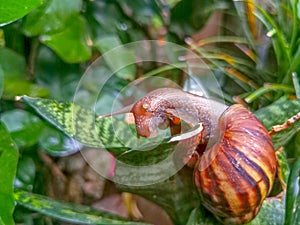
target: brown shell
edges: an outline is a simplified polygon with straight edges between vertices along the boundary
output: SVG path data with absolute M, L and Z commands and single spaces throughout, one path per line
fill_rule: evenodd
M 276 158 L 271 139 L 266 129 L 256 117 L 251 112 L 241 105 L 236 104 L 228 108 L 221 117 L 219 121 L 220 128 L 224 132 L 217 143 L 207 150 L 198 162 L 195 168 L 194 179 L 202 201 L 201 203 L 212 212 L 221 222 L 230 224 L 239 223 L 245 223 L 254 218 L 260 209 L 263 201 L 269 192 L 273 184 L 276 168 Z

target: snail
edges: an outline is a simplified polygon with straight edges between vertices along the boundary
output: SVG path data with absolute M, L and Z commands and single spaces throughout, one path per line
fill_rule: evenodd
M 216 101 L 198 96 L 178 89 L 170 88 L 160 88 L 149 93 L 134 104 L 131 109 L 135 119 L 137 135 L 149 138 L 156 137 L 158 128 L 165 128 L 169 127 L 172 135 L 180 133 L 183 120 L 188 126 L 192 127 L 200 123 L 204 125 L 204 132 L 201 136 L 201 139 L 195 144 L 202 145 L 207 145 L 206 150 L 200 154 L 194 167 L 194 179 L 202 204 L 215 215 L 215 217 L 223 223 L 238 224 L 249 222 L 257 215 L 265 198 L 270 191 L 273 184 L 276 170 L 276 158 L 271 139 L 268 132 L 259 120 L 250 111 L 240 104 L 236 104 L 229 107 Z M 198 149 L 196 145 L 194 149 Z

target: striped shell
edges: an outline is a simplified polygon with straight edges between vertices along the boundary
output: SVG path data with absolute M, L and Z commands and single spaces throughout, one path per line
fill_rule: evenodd
M 213 213 L 222 223 L 231 224 L 238 224 L 245 223 L 253 219 L 259 211 L 264 200 L 271 189 L 274 180 L 276 168 L 276 158 L 271 139 L 267 131 L 260 121 L 248 110 L 244 107 L 238 104 L 228 107 L 220 103 L 188 93 L 178 89 L 170 88 L 160 88 L 149 93 L 134 104 L 131 110 L 135 117 L 136 129 L 139 136 L 150 137 L 155 137 L 157 134 L 157 128 L 163 125 L 164 129 L 169 126 L 173 135 L 182 132 L 180 121 L 183 120 L 191 126 L 202 123 L 205 128 L 202 136 L 202 140 L 195 139 L 195 142 L 188 139 L 180 143 L 181 150 L 185 152 L 186 156 L 190 156 L 199 145 L 200 149 L 204 143 L 208 146 L 204 153 L 197 161 L 194 171 L 194 179 L 201 198 L 201 203 Z
M 271 139 L 267 131 L 258 119 L 248 110 L 241 105 L 236 104 L 230 107 L 224 112 L 219 121 L 220 128 L 223 132 L 218 142 L 205 152 L 201 158 L 197 163 L 194 174 L 195 183 L 198 189 L 202 203 L 208 209 L 221 221 L 227 224 L 236 224 L 245 223 L 253 219 L 259 211 L 264 200 L 271 189 L 274 179 L 276 168 L 276 158 Z

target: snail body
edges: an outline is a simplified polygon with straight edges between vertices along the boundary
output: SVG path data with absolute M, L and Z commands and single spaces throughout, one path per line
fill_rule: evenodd
M 185 92 L 178 89 L 166 88 L 162 88 L 149 93 L 134 104 L 131 110 L 135 118 L 136 128 L 138 136 L 151 137 L 157 136 L 157 127 L 170 127 L 172 134 L 179 133 L 181 119 L 191 126 L 202 123 L 205 128 L 204 134 L 201 135 L 202 139 L 198 144 L 207 144 L 209 140 L 213 140 L 202 155 L 199 158 L 194 168 L 194 179 L 202 204 L 215 215 L 222 223 L 239 224 L 248 222 L 254 218 L 259 211 L 264 200 L 272 187 L 275 175 L 276 167 L 276 158 L 271 139 L 267 131 L 260 121 L 247 109 L 243 106 L 238 104 L 228 107 L 218 102 Z
M 228 106 L 225 105 L 216 101 L 211 100 L 189 93 L 183 91 L 179 89 L 171 88 L 160 88 L 149 93 L 134 104 L 131 110 L 135 118 L 136 128 L 138 135 L 149 138 L 157 135 L 157 128 L 162 127 L 170 126 L 172 135 L 178 133 L 178 129 L 176 127 L 182 119 L 184 121 L 192 127 L 200 123 L 200 122 L 204 124 L 206 128 L 204 139 L 208 139 L 211 136 L 217 136 L 218 128 L 218 119 Z M 175 132 L 172 132 L 173 127 Z

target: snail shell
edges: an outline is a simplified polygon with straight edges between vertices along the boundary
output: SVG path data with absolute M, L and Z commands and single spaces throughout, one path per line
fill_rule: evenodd
M 271 139 L 267 131 L 259 120 L 251 112 L 241 105 L 237 104 L 229 107 L 215 101 L 185 92 L 178 89 L 166 88 L 162 88 L 151 92 L 134 104 L 131 110 L 135 118 L 136 128 L 138 135 L 146 137 L 153 137 L 157 135 L 157 128 L 161 126 L 165 128 L 169 126 L 172 134 L 179 133 L 181 119 L 191 126 L 202 123 L 205 128 L 202 141 L 195 144 L 208 144 L 204 153 L 198 160 L 194 169 L 194 180 L 200 196 L 202 204 L 208 209 L 223 223 L 245 223 L 253 219 L 259 211 L 264 200 L 272 187 L 275 175 L 276 167 L 276 158 Z M 193 146 L 193 151 L 198 147 Z
M 276 158 L 271 139 L 266 129 L 256 117 L 248 110 L 241 105 L 236 104 L 228 108 L 221 117 L 219 123 L 222 133 L 219 141 L 207 151 L 204 154 L 198 162 L 195 168 L 194 179 L 200 195 L 203 205 L 209 209 L 222 222 L 231 224 L 236 223 L 236 224 L 249 222 L 256 216 L 260 209 L 263 201 L 271 189 L 274 180 L 276 168 Z

